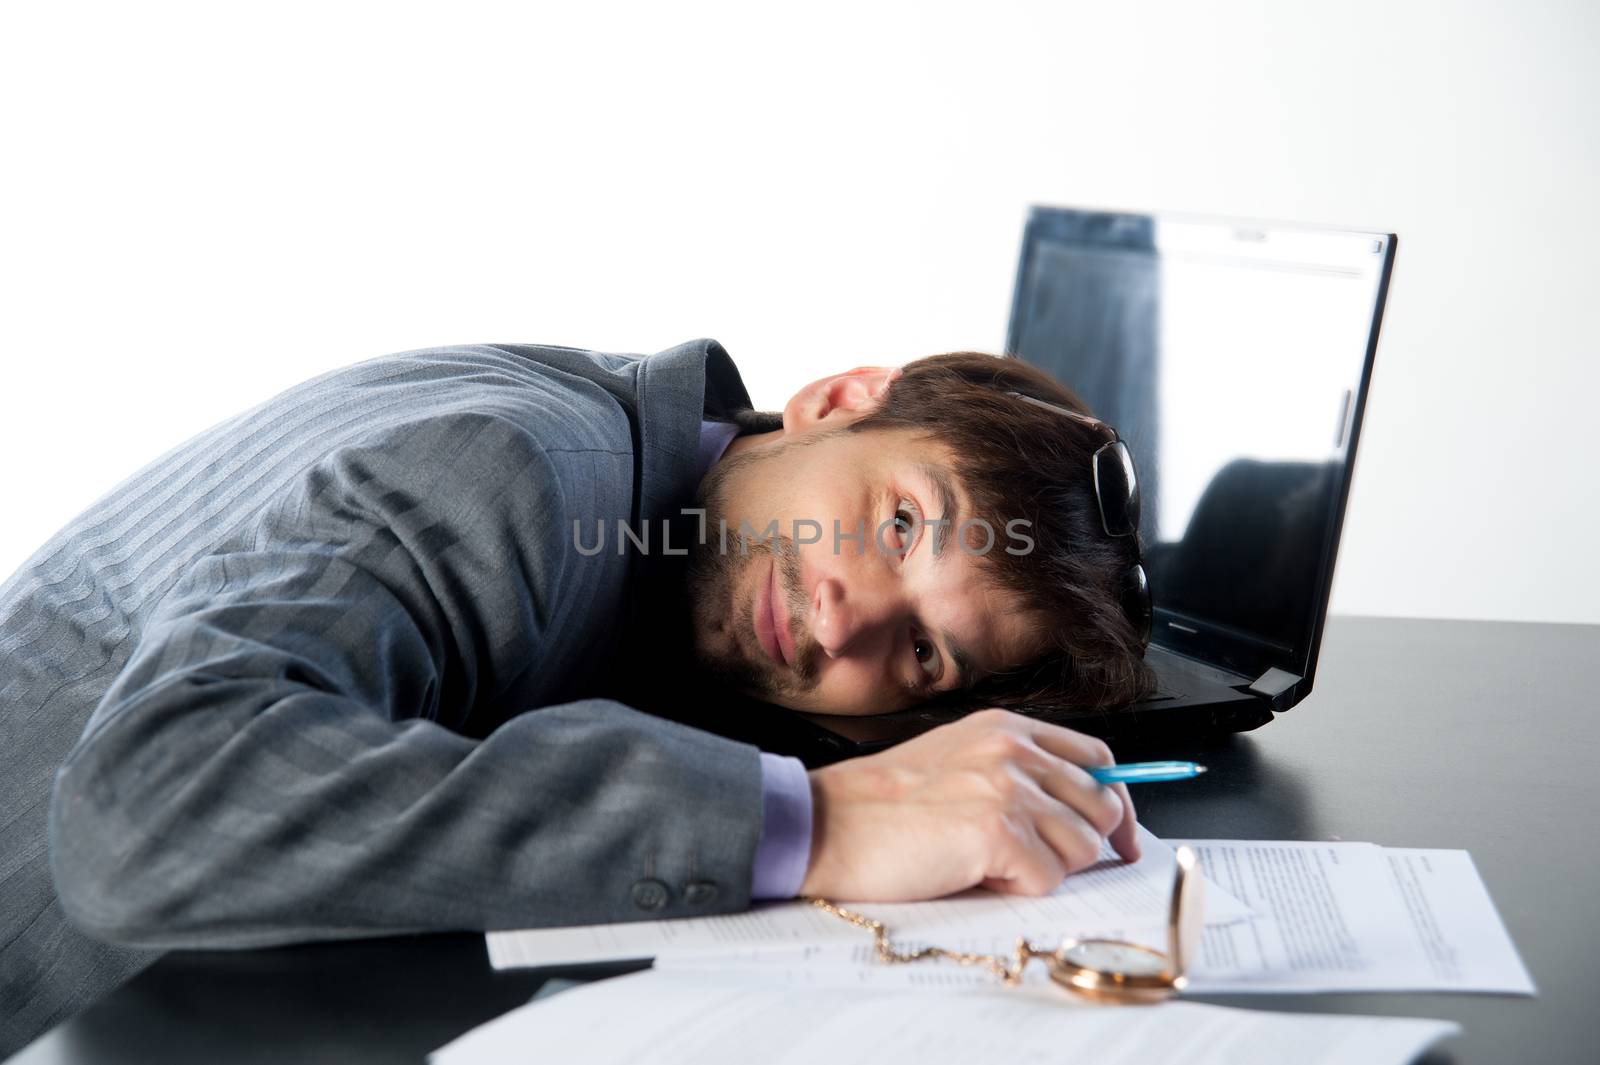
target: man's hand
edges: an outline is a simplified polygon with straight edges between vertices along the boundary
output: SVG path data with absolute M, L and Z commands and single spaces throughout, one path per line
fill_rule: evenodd
M 811 862 L 800 893 L 853 901 L 909 901 L 938 897 L 976 885 L 1010 893 L 1043 895 L 1054 890 L 1066 875 L 1095 863 L 1103 836 L 1126 861 L 1139 858 L 1134 807 L 1125 785 L 1101 786 L 1082 767 L 1114 764 L 1109 748 L 1098 739 L 1001 709 L 982 710 L 880 753 L 831 765 L 810 773 L 814 804 Z

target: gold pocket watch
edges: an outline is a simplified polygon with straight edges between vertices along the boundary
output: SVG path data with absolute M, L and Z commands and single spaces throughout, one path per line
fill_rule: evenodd
M 891 949 L 885 925 L 820 898 L 811 899 L 812 904 L 873 933 L 878 961 L 889 963 L 903 963 L 939 958 L 988 969 L 1010 987 L 1018 984 L 1029 959 L 1045 960 L 1052 981 L 1062 987 L 1101 1003 L 1157 1003 L 1185 989 L 1188 967 L 1196 956 L 1204 923 L 1204 877 L 1193 849 L 1181 845 L 1176 852 L 1176 869 L 1168 920 L 1168 950 L 1164 952 L 1132 942 L 1106 939 L 1068 939 L 1054 950 L 1039 950 L 1022 937 L 1010 958 L 930 947 L 911 952 L 899 952 Z

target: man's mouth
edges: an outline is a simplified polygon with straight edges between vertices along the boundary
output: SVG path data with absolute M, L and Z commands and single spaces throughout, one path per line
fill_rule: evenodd
M 770 560 L 767 579 L 758 590 L 753 609 L 753 625 L 758 641 L 771 659 L 781 667 L 788 668 L 792 660 L 793 647 L 778 560 L 775 556 Z

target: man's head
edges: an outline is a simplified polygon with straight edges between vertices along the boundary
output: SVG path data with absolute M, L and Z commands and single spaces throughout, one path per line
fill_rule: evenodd
M 839 714 L 880 714 L 924 702 L 1103 710 L 1131 702 L 1150 687 L 1137 637 L 1118 604 L 1118 590 L 1133 559 L 1133 542 L 1104 535 L 1091 481 L 1091 455 L 1105 438 L 1092 428 L 1006 394 L 1013 391 L 1081 412 L 1084 405 L 1046 375 L 1016 360 L 953 352 L 894 368 L 862 368 L 812 382 L 788 401 L 780 430 L 738 438 L 700 485 L 708 533 L 691 558 L 690 589 L 694 649 L 700 663 L 740 690 L 792 708 Z

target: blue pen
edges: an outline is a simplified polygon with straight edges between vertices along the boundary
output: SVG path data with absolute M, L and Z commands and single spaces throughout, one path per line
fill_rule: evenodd
M 1121 765 L 1092 767 L 1087 770 L 1100 784 L 1158 782 L 1190 779 L 1206 772 L 1206 766 L 1186 761 L 1156 761 Z

